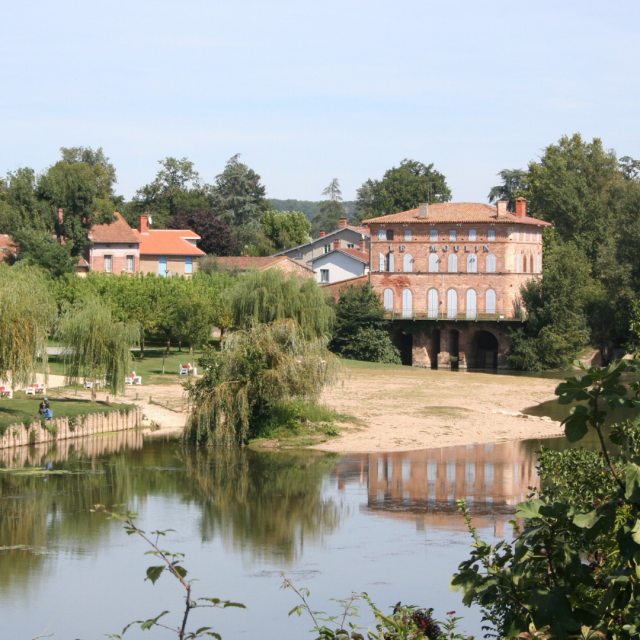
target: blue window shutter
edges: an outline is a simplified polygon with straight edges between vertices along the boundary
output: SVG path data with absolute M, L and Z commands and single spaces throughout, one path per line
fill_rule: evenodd
M 189 274 L 193 273 L 193 261 L 192 257 L 186 257 L 185 260 L 185 273 Z
M 158 272 L 160 276 L 166 277 L 167 275 L 167 258 L 165 257 L 159 257 L 159 261 Z

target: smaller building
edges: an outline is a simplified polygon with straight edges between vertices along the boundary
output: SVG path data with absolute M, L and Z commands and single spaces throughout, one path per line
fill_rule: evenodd
M 278 256 L 262 257 L 242 256 L 220 257 L 215 258 L 222 269 L 235 270 L 244 273 L 252 269 L 261 271 L 276 268 L 288 273 L 294 273 L 303 277 L 309 278 L 313 277 L 313 270 L 293 260 L 287 256 Z
M 197 269 L 197 259 L 207 254 L 196 246 L 200 236 L 189 229 L 183 230 L 158 230 L 149 228 L 150 221 L 148 216 L 140 216 L 140 229 L 132 231 L 139 242 L 140 262 L 140 272 L 145 273 L 156 273 L 163 276 L 172 275 L 179 275 L 190 276 Z
M 88 252 L 88 256 L 84 256 L 84 261 L 80 259 L 78 265 L 78 273 L 82 275 L 88 270 L 101 273 L 137 273 L 140 268 L 140 261 L 139 240 L 131 228 L 119 212 L 116 212 L 114 222 L 107 224 L 94 225 L 87 236 L 91 243 Z M 87 268 L 84 263 L 89 263 Z
M 369 252 L 366 247 L 366 239 L 361 239 L 358 248 L 342 248 L 339 239 L 335 239 L 333 247 L 328 251 L 312 259 L 311 263 L 317 281 L 322 284 L 333 284 L 364 275 L 369 271 Z

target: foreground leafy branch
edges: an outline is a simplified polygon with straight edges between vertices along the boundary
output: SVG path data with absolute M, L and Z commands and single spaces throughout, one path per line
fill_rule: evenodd
M 187 571 L 182 564 L 185 554 L 160 549 L 159 542 L 171 529 L 151 532 L 151 536 L 155 536 L 155 541 L 134 523 L 136 514 L 129 512 L 119 514 L 109 511 L 102 505 L 95 505 L 93 512 L 100 512 L 106 514 L 109 519 L 114 519 L 123 523 L 127 535 L 139 535 L 152 549 L 146 553 L 154 556 L 160 560 L 162 564 L 148 567 L 146 574 L 148 580 L 155 584 L 162 574 L 166 571 L 176 579 L 184 590 L 185 605 L 180 622 L 175 626 L 170 626 L 159 621 L 170 612 L 165 610 L 153 618 L 131 622 L 123 629 L 122 634 L 108 635 L 111 640 L 120 640 L 129 628 L 135 625 L 139 625 L 141 630 L 150 630 L 156 627 L 170 631 L 180 640 L 191 640 L 207 636 L 213 637 L 221 640 L 221 636 L 210 627 L 201 627 L 194 631 L 188 631 L 187 626 L 190 614 L 196 608 L 222 608 L 233 607 L 246 608 L 243 604 L 227 601 L 223 601 L 217 598 L 200 598 L 196 599 L 192 598 L 193 581 L 186 579 Z

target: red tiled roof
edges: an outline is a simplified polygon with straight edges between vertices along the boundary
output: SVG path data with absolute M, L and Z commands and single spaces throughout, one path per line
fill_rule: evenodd
M 114 212 L 116 220 L 109 224 L 102 224 L 93 226 L 90 231 L 88 236 L 91 241 L 95 243 L 120 243 L 137 244 L 139 241 L 130 227 L 119 212 Z
M 476 223 L 480 222 L 503 223 L 514 223 L 534 225 L 551 226 L 551 223 L 529 217 L 519 217 L 510 212 L 506 212 L 506 217 L 497 218 L 497 207 L 481 203 L 430 203 L 427 218 L 418 218 L 418 209 L 413 209 L 406 211 L 374 218 L 364 221 L 365 224 L 378 223 L 386 224 L 407 222 L 432 224 L 437 223 Z
M 13 241 L 9 235 L 4 234 L 0 234 L 0 262 L 1 262 L 8 257 L 8 254 L 15 254 L 16 249 Z
M 169 255 L 194 256 L 202 256 L 206 253 L 185 239 L 185 238 L 196 239 L 201 239 L 199 235 L 189 230 L 158 230 L 150 229 L 147 234 L 142 234 L 137 230 L 132 231 L 136 237 L 136 241 L 140 243 L 140 255 L 156 255 L 160 256 Z

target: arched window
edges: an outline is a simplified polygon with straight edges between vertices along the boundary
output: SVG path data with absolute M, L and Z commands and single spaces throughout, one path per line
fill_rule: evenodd
M 383 298 L 385 310 L 389 311 L 393 311 L 394 299 L 394 295 L 393 290 L 388 288 L 384 290 Z
M 388 271 L 390 272 L 394 272 L 395 270 L 395 262 L 394 253 L 389 252 L 388 257 Z
M 378 240 L 381 241 L 386 241 L 387 239 L 387 237 L 386 230 L 382 229 L 381 228 L 378 232 Z
M 457 239 L 457 230 L 450 230 L 449 235 L 449 239 L 451 242 L 455 242 Z
M 469 241 L 476 241 L 477 237 L 477 234 L 475 229 L 470 229 L 469 231 L 469 235 L 468 237 Z
M 495 241 L 496 237 L 496 233 L 495 230 L 491 229 L 488 232 L 488 241 Z
M 542 257 L 539 253 L 536 258 L 537 262 L 537 273 L 541 273 L 542 261 Z
M 516 273 L 521 273 L 521 256 L 520 254 L 516 254 Z
M 470 273 L 477 273 L 477 265 L 478 263 L 476 254 L 469 254 L 467 260 L 467 272 Z
M 405 289 L 402 296 L 403 302 L 403 317 L 407 318 L 412 317 L 413 313 L 412 302 L 412 291 L 409 289 Z
M 438 241 L 438 233 L 437 229 L 431 229 L 430 232 L 430 241 L 434 242 L 437 241 Z
M 539 230 L 537 233 L 537 242 L 541 242 L 541 233 Z
M 403 267 L 404 272 L 412 272 L 413 270 L 413 265 L 414 261 L 412 255 L 408 253 L 404 255 L 404 269 Z
M 475 290 L 469 288 L 466 295 L 466 315 L 467 319 L 475 319 L 477 314 L 476 303 L 477 303 L 477 299 Z
M 412 230 L 408 229 L 406 229 L 404 235 L 404 240 L 408 242 L 412 241 Z
M 520 241 L 520 232 L 518 229 L 516 232 L 516 241 Z
M 496 256 L 491 253 L 487 255 L 486 262 L 486 272 L 489 273 L 495 273 L 496 271 Z
M 429 272 L 438 272 L 439 270 L 439 263 L 438 254 L 432 252 L 429 256 Z
M 496 314 L 496 292 L 492 289 L 488 289 L 486 292 L 486 296 L 485 309 L 487 314 Z
M 457 254 L 453 253 L 449 255 L 448 260 L 448 272 L 452 273 L 456 273 L 458 270 L 458 259 Z
M 437 318 L 439 309 L 438 310 L 439 302 L 438 297 L 438 293 L 437 289 L 433 288 L 428 291 L 428 318 Z
M 526 242 L 528 241 L 528 236 L 527 231 L 523 231 L 523 241 Z
M 447 318 L 456 318 L 458 311 L 458 304 L 457 293 L 455 289 L 450 289 L 447 293 Z
M 385 269 L 386 263 L 384 254 L 380 253 L 379 256 L 379 271 L 384 273 Z

